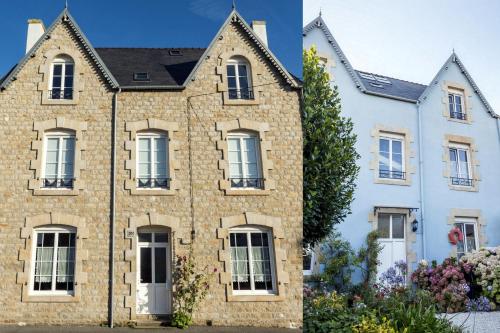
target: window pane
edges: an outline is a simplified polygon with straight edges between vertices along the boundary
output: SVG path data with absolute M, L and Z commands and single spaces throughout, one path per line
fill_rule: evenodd
M 55 234 L 53 233 L 44 233 L 43 236 L 43 247 L 53 247 L 54 245 Z
M 311 270 L 312 268 L 312 254 L 310 253 L 303 255 L 303 270 Z
M 458 167 L 457 158 L 458 158 L 457 154 L 457 150 L 453 148 L 452 148 L 449 150 L 450 154 L 450 167 L 451 177 L 458 177 Z
M 234 77 L 235 75 L 235 65 L 227 65 L 227 73 L 228 77 Z
M 381 138 L 379 141 L 379 148 L 380 152 L 385 152 L 389 153 L 389 140 L 387 139 Z
M 454 98 L 452 94 L 450 94 L 448 95 L 449 109 L 450 113 L 454 112 Z
M 457 253 L 464 253 L 465 251 L 465 245 L 463 241 L 458 241 L 457 244 Z M 462 223 L 456 223 L 455 226 L 459 228 L 465 236 L 465 231 L 464 224 Z
M 379 238 L 390 238 L 390 215 L 384 214 L 379 214 L 378 221 L 378 230 Z
M 238 70 L 240 78 L 243 77 L 247 78 L 247 69 L 246 65 L 238 65 Z
M 463 150 L 458 150 L 459 155 L 460 167 L 460 177 L 463 178 L 469 178 L 468 162 L 467 151 Z
M 392 151 L 393 155 L 396 154 L 402 154 L 402 142 L 398 140 L 392 140 Z
M 143 233 L 139 232 L 138 235 L 139 242 L 152 242 L 152 234 L 150 233 Z
M 72 64 L 66 64 L 65 73 L 66 76 L 73 76 L 74 74 L 74 65 Z
M 402 215 L 392 215 L 392 238 L 395 239 L 404 239 L 404 216 Z
M 168 242 L 168 234 L 166 233 L 155 233 L 155 242 L 165 243 Z
M 250 290 L 251 288 L 249 274 L 248 250 L 247 245 L 247 233 L 230 233 L 231 254 L 232 270 L 232 274 L 233 290 Z
M 59 76 L 62 75 L 62 64 L 54 64 L 53 69 L 53 74 L 54 76 L 59 75 Z
M 228 88 L 231 90 L 237 89 L 236 80 L 236 78 L 232 77 L 228 77 Z
M 151 252 L 152 248 L 140 248 L 140 282 L 143 283 L 151 283 L 152 281 L 152 276 L 151 257 L 152 253 Z
M 167 261 L 166 254 L 166 248 L 162 247 L 156 247 L 155 250 L 155 283 L 165 283 L 167 282 L 166 261 Z
M 228 141 L 228 147 L 229 151 L 235 152 L 239 152 L 241 150 L 240 147 L 240 139 L 238 138 L 229 138 Z
M 474 250 L 476 250 L 475 233 L 475 226 L 472 224 L 466 224 L 465 227 L 465 237 L 467 244 L 467 251 L 470 252 Z
M 402 158 L 402 154 L 394 154 L 393 152 L 392 171 L 403 171 Z
M 54 76 L 53 79 L 52 86 L 52 90 L 58 90 L 56 89 L 61 88 L 61 84 L 62 80 L 61 77 Z

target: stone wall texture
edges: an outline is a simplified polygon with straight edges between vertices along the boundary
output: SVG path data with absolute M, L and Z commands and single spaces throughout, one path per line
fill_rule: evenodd
M 216 236 L 222 218 L 249 213 L 279 218 L 284 236 L 275 252 L 283 252 L 282 293 L 275 301 L 228 301 L 225 284 L 215 275 L 207 298 L 200 306 L 195 316 L 196 323 L 203 324 L 210 320 L 214 325 L 242 325 L 296 327 L 302 324 L 302 138 L 298 90 L 290 87 L 282 76 L 248 37 L 237 23 L 229 23 L 217 39 L 210 53 L 198 69 L 194 78 L 183 91 L 123 91 L 117 95 L 116 202 L 115 237 L 114 311 L 116 324 L 124 324 L 137 318 L 135 307 L 135 252 L 126 231 L 131 225 L 131 218 L 149 216 L 151 222 L 159 220 L 158 215 L 177 221 L 174 228 L 173 255 L 188 254 L 191 242 L 196 261 L 220 272 L 226 270 L 219 256 L 224 242 Z M 65 23 L 60 23 L 20 72 L 17 77 L 0 95 L 0 277 L 0 323 L 59 324 L 99 324 L 108 320 L 111 184 L 112 99 L 114 94 L 74 34 Z M 27 218 L 50 213 L 81 217 L 87 234 L 78 251 L 84 251 L 79 285 L 80 294 L 76 302 L 52 302 L 50 298 L 37 301 L 23 298 L 23 288 L 28 288 L 22 278 L 30 270 L 31 254 L 25 254 L 29 239 L 20 234 Z M 38 159 L 31 143 L 38 138 L 33 123 L 55 119 L 60 117 L 86 123 L 86 130 L 82 133 L 85 145 L 81 158 L 85 166 L 80 173 L 82 188 L 73 195 L 36 195 L 27 184 L 37 177 L 29 162 Z M 219 165 L 224 158 L 216 142 L 221 140 L 221 132 L 216 129 L 216 123 L 238 119 L 267 123 L 266 141 L 271 143 L 266 158 L 273 164 L 267 175 L 275 186 L 264 195 L 228 195 L 218 186 L 224 175 Z M 125 186 L 131 171 L 126 164 L 131 157 L 126 142 L 132 139 L 126 123 L 154 119 L 175 123 L 178 127 L 171 137 L 176 163 L 175 178 L 177 185 L 170 195 L 135 195 Z M 77 79 L 81 82 L 78 102 L 74 105 L 42 104 L 42 92 L 36 89 L 44 79 L 40 69 L 46 61 L 45 55 L 54 53 L 53 49 L 60 49 L 78 58 Z M 225 84 L 224 77 L 218 74 L 222 54 L 228 54 L 236 50 L 253 59 L 254 84 L 260 85 L 258 103 L 246 105 L 224 104 L 223 93 L 216 84 Z

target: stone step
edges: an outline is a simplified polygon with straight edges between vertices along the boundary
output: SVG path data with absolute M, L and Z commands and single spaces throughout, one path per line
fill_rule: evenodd
M 168 321 L 160 320 L 137 320 L 135 323 L 134 328 L 142 329 L 149 328 L 154 328 L 167 327 L 169 323 Z

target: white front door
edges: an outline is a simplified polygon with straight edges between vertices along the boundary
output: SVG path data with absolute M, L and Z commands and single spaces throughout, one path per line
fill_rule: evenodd
M 170 236 L 167 231 L 158 229 L 146 229 L 138 231 L 137 276 L 136 306 L 137 314 L 171 314 L 171 270 L 170 265 L 171 261 L 170 254 Z
M 405 224 L 405 215 L 399 214 L 378 214 L 378 224 L 379 242 L 382 247 L 382 250 L 379 255 L 379 261 L 380 263 L 377 269 L 377 276 L 378 278 L 392 266 L 397 262 L 402 260 L 406 262 Z

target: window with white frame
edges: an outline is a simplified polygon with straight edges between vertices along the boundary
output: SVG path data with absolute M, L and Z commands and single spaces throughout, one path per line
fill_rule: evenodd
M 272 233 L 265 229 L 246 227 L 244 228 L 234 228 L 229 231 L 230 243 L 232 271 L 232 284 L 233 294 L 274 294 L 276 289 L 275 272 Z
M 69 100 L 73 99 L 74 75 L 74 62 L 72 58 L 66 55 L 60 55 L 55 58 L 51 65 L 51 78 L 49 88 L 49 99 L 60 99 Z
M 74 291 L 75 253 L 76 243 L 76 228 L 60 226 L 58 227 L 42 227 L 34 229 L 32 262 L 33 264 L 31 280 L 31 294 L 42 294 L 72 295 Z
M 448 93 L 448 98 L 450 117 L 455 119 L 466 120 L 466 117 L 464 105 L 464 94 L 463 90 L 450 89 Z
M 231 57 L 227 62 L 226 68 L 227 72 L 228 88 L 228 93 L 229 99 L 254 99 L 254 97 L 251 80 L 250 64 L 245 58 L 241 57 Z
M 452 185 L 465 186 L 472 186 L 473 182 L 471 174 L 470 155 L 470 150 L 468 145 L 455 144 L 451 144 L 449 148 L 450 168 L 450 179 Z
M 75 144 L 75 137 L 74 132 L 66 131 L 55 131 L 45 133 L 44 140 L 44 160 L 42 172 L 42 186 L 45 188 L 73 188 L 74 174 Z
M 170 185 L 168 159 L 168 138 L 166 134 L 161 132 L 146 132 L 137 134 L 137 187 L 141 189 L 169 189 Z
M 314 266 L 315 255 L 313 250 L 308 248 L 303 250 L 303 275 L 312 275 Z
M 381 133 L 379 140 L 379 178 L 385 178 L 403 180 L 406 178 L 404 158 L 404 136 L 387 133 Z
M 232 188 L 263 188 L 263 181 L 261 173 L 261 163 L 258 134 L 250 132 L 233 132 L 228 134 L 227 140 L 228 144 L 229 177 L 230 183 Z
M 459 259 L 466 253 L 473 252 L 471 251 L 477 250 L 478 246 L 477 224 L 477 220 L 473 218 L 455 218 L 455 226 L 459 228 L 463 235 L 463 241 L 458 240 L 457 245 L 457 258 Z

